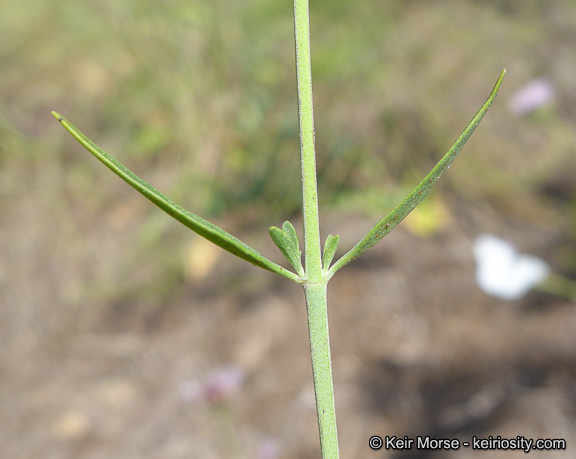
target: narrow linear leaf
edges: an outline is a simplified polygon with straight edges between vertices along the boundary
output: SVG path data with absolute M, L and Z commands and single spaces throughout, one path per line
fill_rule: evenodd
M 339 242 L 340 238 L 338 235 L 334 236 L 331 234 L 329 234 L 325 242 L 323 256 L 323 271 L 327 272 L 333 259 L 337 249 Z
M 293 280 L 298 283 L 303 283 L 298 276 L 269 260 L 254 249 L 214 224 L 186 210 L 171 200 L 104 151 L 89 139 L 65 118 L 56 112 L 52 112 L 53 116 L 89 151 L 106 166 L 127 183 L 162 210 L 201 236 L 227 251 L 255 265 Z
M 489 97 L 469 123 L 452 147 L 423 180 L 395 209 L 382 219 L 349 251 L 344 255 L 333 265 L 328 274 L 329 278 L 338 270 L 371 248 L 393 229 L 421 202 L 441 176 L 449 167 L 468 140 L 486 113 L 496 96 L 506 72 L 505 68 L 501 73 Z
M 301 252 L 299 249 L 299 244 L 296 232 L 291 223 L 286 221 L 283 225 L 283 229 L 273 226 L 269 228 L 269 232 L 272 239 L 281 252 L 294 268 L 300 277 L 304 279 L 305 275 L 301 260 Z

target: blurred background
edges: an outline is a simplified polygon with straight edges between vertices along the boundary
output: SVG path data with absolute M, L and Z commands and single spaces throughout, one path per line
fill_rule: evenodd
M 319 458 L 304 299 L 299 287 L 221 252 L 154 207 L 94 159 L 49 114 L 56 109 L 111 154 L 184 207 L 216 223 L 281 264 L 283 259 L 268 237 L 267 228 L 291 219 L 301 235 L 299 164 L 292 5 L 288 0 L 163 0 L 83 1 L 0 0 L 0 402 L 0 442 L 3 458 Z M 567 439 L 568 451 L 531 451 L 531 458 L 569 458 L 576 438 L 576 309 L 566 295 L 532 291 L 514 302 L 493 298 L 477 287 L 472 246 L 478 234 L 489 232 L 546 261 L 554 274 L 575 278 L 576 198 L 576 3 L 567 0 L 349 1 L 311 2 L 312 51 L 322 239 L 329 233 L 341 235 L 341 254 L 399 202 L 447 150 L 489 94 L 502 68 L 509 70 L 497 99 L 456 162 L 414 214 L 369 252 L 337 274 L 328 290 L 336 398 L 342 457 L 419 458 L 472 458 L 482 453 L 464 448 L 455 452 L 369 450 L 371 435 L 427 435 L 471 441 L 472 435 Z M 507 451 L 497 457 L 524 457 L 524 453 Z

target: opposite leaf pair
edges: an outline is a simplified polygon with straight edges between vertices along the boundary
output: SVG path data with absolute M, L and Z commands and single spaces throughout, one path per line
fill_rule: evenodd
M 83 146 L 112 171 L 147 198 L 167 213 L 201 236 L 227 251 L 255 265 L 288 278 L 300 284 L 306 284 L 308 280 L 301 261 L 301 253 L 296 232 L 291 222 L 284 222 L 282 229 L 272 226 L 269 231 L 272 239 L 296 271 L 296 274 L 273 262 L 248 245 L 219 227 L 183 208 L 165 196 L 95 144 L 65 118 L 55 112 L 51 112 L 55 117 Z M 482 119 L 496 96 L 506 71 L 504 68 L 489 97 L 473 118 L 452 147 L 423 180 L 395 209 L 377 223 L 362 239 L 331 266 L 339 241 L 339 236 L 328 235 L 325 244 L 322 263 L 323 274 L 325 283 L 341 268 L 371 248 L 403 220 L 427 194 L 440 177 L 449 167 Z

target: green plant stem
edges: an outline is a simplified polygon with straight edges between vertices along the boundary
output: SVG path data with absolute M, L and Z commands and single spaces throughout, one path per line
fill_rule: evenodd
M 334 396 L 332 377 L 331 360 L 327 311 L 326 283 L 309 284 L 309 283 L 304 285 L 307 306 L 313 375 L 322 457 L 324 459 L 335 459 L 339 457 Z
M 339 456 L 329 340 L 326 291 L 328 279 L 323 271 L 321 255 L 318 209 L 318 201 L 315 154 L 312 85 L 310 49 L 309 5 L 307 0 L 294 0 L 296 55 L 299 119 L 301 147 L 301 171 L 303 200 L 305 275 L 303 286 L 306 298 L 312 365 L 322 457 L 324 459 L 338 459 Z
M 321 257 L 318 209 L 318 201 L 315 154 L 312 85 L 310 49 L 309 10 L 308 0 L 294 0 L 295 21 L 296 57 L 299 117 L 301 148 L 301 170 L 303 197 L 304 240 L 305 270 L 309 282 L 321 282 L 323 277 Z

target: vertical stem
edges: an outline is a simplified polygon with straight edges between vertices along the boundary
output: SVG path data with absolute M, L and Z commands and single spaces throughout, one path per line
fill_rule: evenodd
M 335 459 L 339 458 L 329 339 L 327 315 L 327 304 L 326 291 L 328 279 L 323 274 L 321 256 L 318 209 L 318 201 L 315 152 L 310 44 L 309 9 L 308 0 L 294 0 L 295 22 L 296 56 L 300 134 L 301 142 L 301 171 L 303 196 L 304 244 L 305 268 L 306 274 L 304 288 L 306 298 L 314 385 L 322 455 L 322 459 Z
M 304 244 L 305 260 L 305 269 L 308 281 L 315 282 L 320 282 L 323 276 L 321 262 L 320 238 L 319 227 L 315 153 L 311 65 L 310 52 L 310 42 L 309 9 L 308 0 L 294 0 L 295 22 L 296 57 L 300 134 L 301 146 L 301 171 L 303 195 Z
M 313 373 L 315 395 L 322 456 L 323 459 L 338 459 L 339 455 L 332 375 L 328 324 L 327 315 L 327 300 L 326 296 L 327 282 L 323 283 L 308 284 L 304 286 L 306 298 Z

